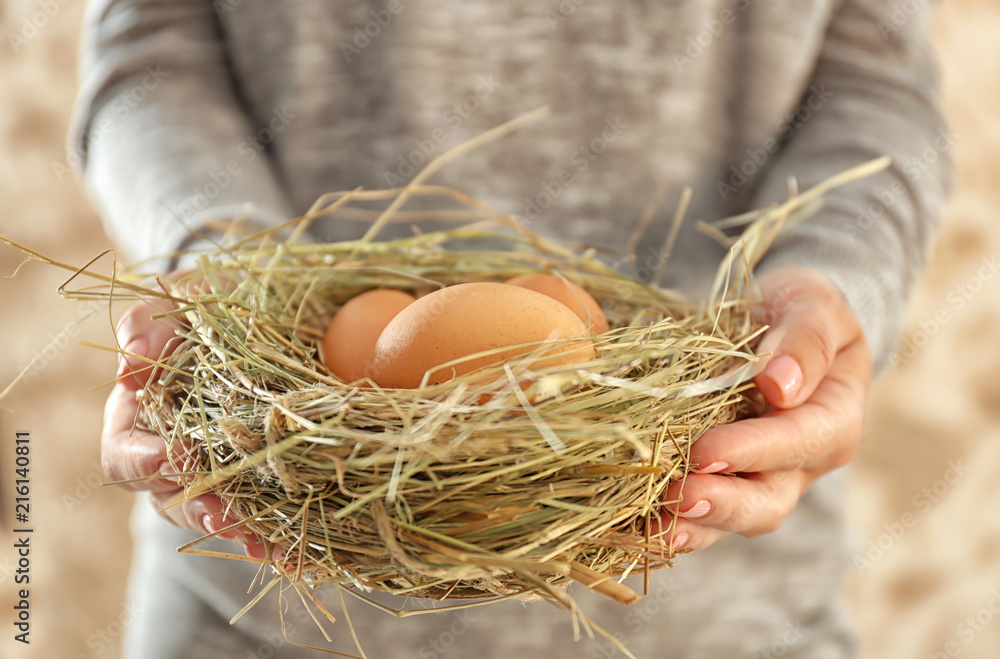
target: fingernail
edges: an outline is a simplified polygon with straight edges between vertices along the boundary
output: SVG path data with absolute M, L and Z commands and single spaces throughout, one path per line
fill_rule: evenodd
M 696 469 L 691 470 L 691 473 L 699 475 L 720 473 L 726 471 L 730 468 L 730 464 L 727 462 L 718 461 L 720 462 L 714 462 L 709 464 L 704 467 L 700 467 Z
M 247 535 L 243 535 L 239 540 L 246 555 L 250 557 L 266 559 L 266 548 L 263 543 L 258 538 Z
M 764 375 L 770 379 L 782 392 L 783 400 L 787 402 L 795 397 L 801 387 L 803 378 L 802 370 L 793 357 L 786 355 L 781 355 L 772 360 L 765 369 Z
M 240 534 L 240 530 L 237 528 L 233 528 L 226 531 L 219 533 L 218 537 L 231 540 L 237 538 Z M 219 528 L 226 528 L 238 522 L 238 520 L 228 517 L 224 517 Z
M 677 550 L 683 548 L 690 538 L 690 534 L 686 531 L 682 531 L 676 535 L 670 543 L 670 549 Z
M 119 366 L 117 375 L 120 377 L 128 373 L 131 369 L 129 364 L 130 354 L 145 355 L 148 347 L 145 339 L 137 338 L 131 341 L 123 348 L 123 352 L 119 354 Z
M 687 511 L 683 512 L 678 511 L 677 515 L 684 518 L 693 519 L 704 517 L 712 510 L 711 502 L 703 499 L 699 501 Z
M 202 526 L 206 529 L 207 533 L 215 533 L 216 529 L 215 527 L 213 518 L 211 514 L 204 514 L 202 518 Z
M 163 461 L 158 466 L 157 471 L 163 478 L 163 480 L 167 480 L 172 482 L 177 483 L 177 473 L 168 461 Z

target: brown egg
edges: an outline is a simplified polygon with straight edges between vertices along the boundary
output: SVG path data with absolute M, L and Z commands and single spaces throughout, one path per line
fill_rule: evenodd
M 583 362 L 594 358 L 595 350 L 582 321 L 567 307 L 544 295 L 524 288 L 496 283 L 465 283 L 444 288 L 422 297 L 402 311 L 387 326 L 377 342 L 372 367 L 372 379 L 381 386 L 389 388 L 414 388 L 419 386 L 425 372 L 430 371 L 428 383 L 438 383 L 486 366 L 498 364 L 538 349 L 539 345 L 522 346 L 521 344 L 557 339 L 581 337 L 581 341 L 569 343 L 546 355 L 538 366 L 550 366 Z M 434 368 L 451 361 L 484 351 L 511 346 L 519 346 L 496 354 L 468 360 L 440 369 Z
M 509 285 L 523 287 L 541 293 L 558 301 L 572 310 L 586 325 L 589 320 L 590 334 L 595 335 L 609 331 L 610 327 L 601 306 L 586 290 L 576 284 L 550 274 L 530 274 L 516 277 L 505 282 Z
M 416 299 L 403 291 L 387 289 L 376 289 L 361 294 L 351 299 L 337 311 L 324 336 L 323 347 L 326 364 L 335 377 L 347 384 L 369 376 L 376 343 L 382 331 L 396 315 Z

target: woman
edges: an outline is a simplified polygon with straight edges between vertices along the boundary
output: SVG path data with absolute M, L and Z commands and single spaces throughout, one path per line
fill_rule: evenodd
M 654 578 L 650 596 L 630 609 L 576 592 L 583 611 L 641 657 L 855 657 L 855 641 L 836 600 L 839 580 L 852 552 L 841 522 L 842 469 L 858 447 L 869 378 L 887 367 L 896 346 L 906 294 L 921 264 L 948 185 L 945 157 L 916 175 L 904 165 L 942 137 L 923 8 L 897 7 L 884 0 L 729 0 L 508 2 L 243 2 L 239 0 L 91 0 L 85 31 L 81 88 L 72 138 L 81 176 L 114 238 L 133 259 L 161 271 L 185 266 L 161 255 L 202 245 L 235 217 L 264 227 L 301 214 L 324 191 L 403 185 L 426 161 L 455 144 L 540 105 L 551 104 L 556 117 L 486 146 L 435 176 L 551 236 L 624 250 L 631 223 L 662 180 L 695 189 L 689 217 L 713 220 L 784 199 L 792 175 L 802 189 L 880 154 L 894 158 L 890 170 L 831 193 L 818 216 L 785 232 L 757 269 L 767 302 L 761 317 L 772 326 L 760 348 L 775 355 L 756 382 L 773 409 L 765 416 L 712 430 L 697 441 L 691 458 L 703 467 L 686 482 L 674 546 L 695 551 Z M 140 501 L 133 518 L 137 545 L 131 592 L 143 615 L 128 635 L 126 657 L 150 658 L 311 656 L 282 639 L 274 607 L 261 603 L 231 628 L 227 622 L 245 603 L 254 570 L 237 562 L 175 554 L 175 547 L 226 524 L 219 501 L 209 496 L 154 514 L 177 489 L 167 480 L 131 487 L 149 491 L 154 506 Z M 396 619 L 359 604 L 348 609 L 368 656 L 614 656 L 613 646 L 601 638 L 572 643 L 568 614 L 549 606 L 507 602 L 462 613 Z M 115 480 L 157 473 L 165 459 L 162 439 L 130 431 L 141 376 L 127 376 L 109 397 L 103 440 L 105 470 Z M 702 295 L 722 252 L 689 222 L 681 233 L 662 284 Z M 171 334 L 140 304 L 124 315 L 118 337 L 129 353 L 157 356 Z M 288 612 L 290 640 L 354 653 L 343 615 L 326 645 L 301 610 Z M 636 251 L 640 272 L 649 277 L 667 228 L 652 228 Z M 313 226 L 313 236 L 324 241 L 357 237 L 363 226 L 329 222 Z M 261 547 L 240 535 L 247 554 L 260 555 Z M 142 364 L 131 357 L 122 362 L 122 376 Z

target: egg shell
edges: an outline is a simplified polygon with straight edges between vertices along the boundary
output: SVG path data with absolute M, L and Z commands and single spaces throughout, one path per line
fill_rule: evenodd
M 335 314 L 324 335 L 323 348 L 326 365 L 334 376 L 347 384 L 369 376 L 376 343 L 382 331 L 396 315 L 415 300 L 413 296 L 401 291 L 389 289 L 376 289 L 361 294 L 346 302 Z
M 541 345 L 520 345 L 552 339 L 565 339 L 579 337 L 580 341 L 571 342 L 549 351 L 535 367 L 577 363 L 594 359 L 595 351 L 583 322 L 566 306 L 543 294 L 524 288 L 497 283 L 484 282 L 459 284 L 441 289 L 422 297 L 402 311 L 388 324 L 377 342 L 372 367 L 372 379 L 381 386 L 389 388 L 414 388 L 419 386 L 426 371 L 430 371 L 428 383 L 439 383 L 480 368 L 501 363 L 539 349 Z M 517 346 L 496 354 L 474 358 L 440 369 L 435 367 L 480 352 L 512 346 Z
M 507 281 L 508 285 L 521 287 L 541 293 L 560 302 L 572 310 L 586 325 L 589 321 L 591 335 L 595 335 L 605 333 L 611 328 L 600 305 L 585 289 L 574 283 L 551 274 L 538 273 L 519 276 Z

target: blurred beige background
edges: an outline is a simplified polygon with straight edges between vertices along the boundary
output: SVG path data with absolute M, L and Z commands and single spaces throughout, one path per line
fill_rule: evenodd
M 959 656 L 971 659 L 1000 657 L 1000 504 L 1000 393 L 1000 276 L 985 265 L 1000 258 L 1000 4 L 995 0 L 953 0 L 940 8 L 933 29 L 942 64 L 944 98 L 956 136 L 952 155 L 957 163 L 959 184 L 911 307 L 900 365 L 874 386 L 864 447 L 854 465 L 848 508 L 858 531 L 858 556 L 846 589 L 870 659 L 906 659 Z M 104 391 L 92 389 L 114 376 L 114 356 L 78 345 L 83 340 L 104 344 L 111 342 L 109 310 L 59 300 L 56 289 L 69 274 L 30 262 L 9 280 L 22 257 L 14 249 L 0 249 L 0 391 L 37 355 L 35 369 L 0 406 L 0 656 L 51 659 L 118 658 L 122 625 L 131 614 L 123 602 L 130 548 L 126 522 L 131 497 L 115 488 L 101 488 L 98 437 Z M 83 1 L 0 1 L 0 233 L 77 266 L 111 246 L 67 167 L 64 140 L 75 87 L 75 59 Z M 18 429 L 32 434 L 32 646 L 14 643 L 10 626 L 15 558 L 12 553 L 11 440 Z M 57 9 L 16 51 L 9 34 L 22 34 L 25 17 L 38 13 L 43 4 Z M 109 257 L 99 267 L 110 270 Z

